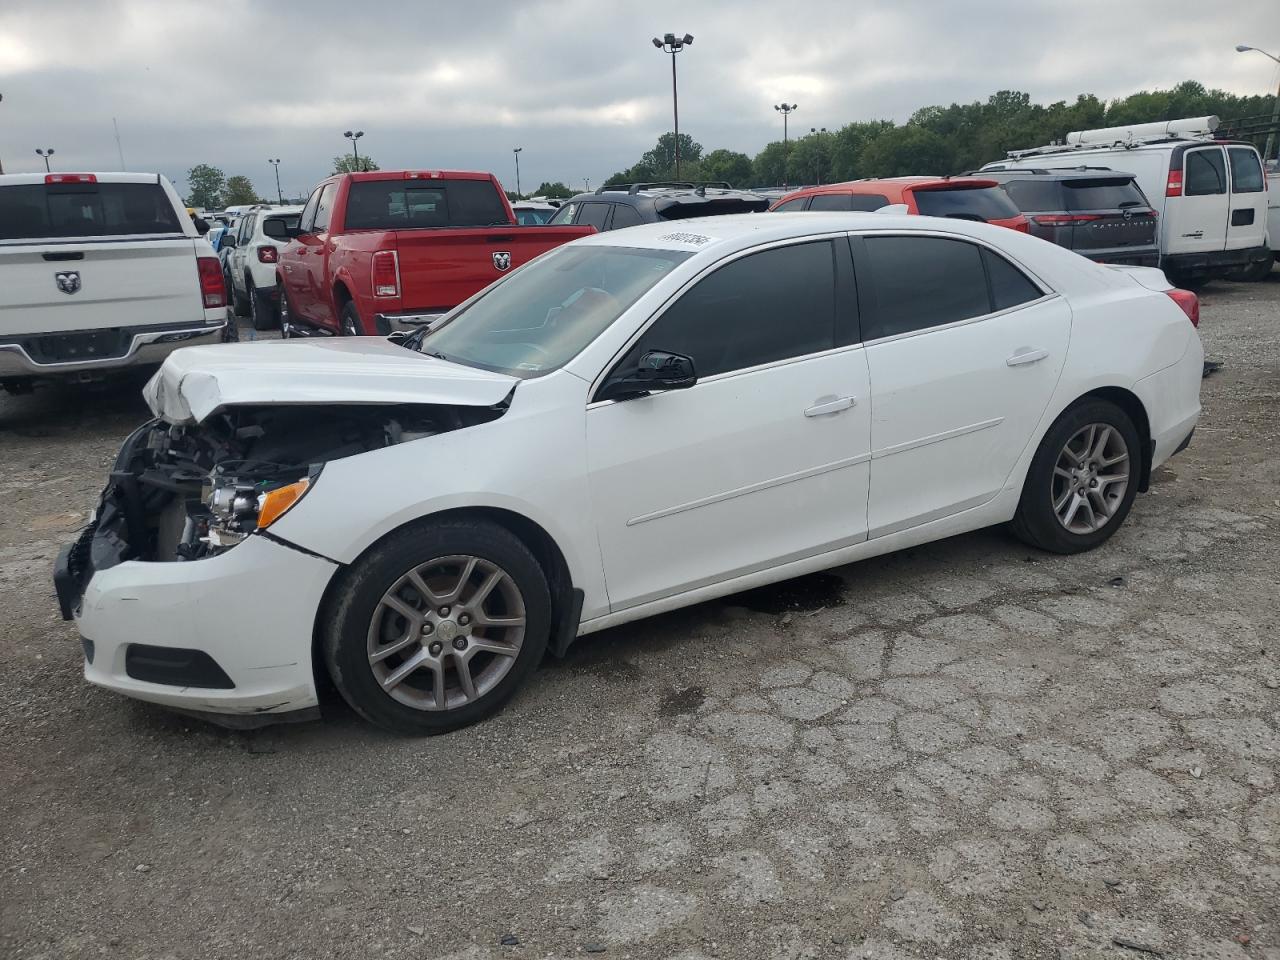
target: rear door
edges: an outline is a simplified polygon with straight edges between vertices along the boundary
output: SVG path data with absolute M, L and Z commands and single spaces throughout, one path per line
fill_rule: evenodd
M 0 337 L 80 330 L 204 322 L 194 240 L 184 235 L 179 216 L 159 183 L 84 182 L 54 184 L 36 183 L 0 185 Z
M 1230 216 L 1228 224 L 1226 248 L 1232 250 L 1263 246 L 1266 236 L 1267 198 L 1263 173 L 1258 153 L 1253 147 L 1247 146 L 1227 146 L 1231 187 L 1230 200 Z
M 871 461 L 868 536 L 875 538 L 980 506 L 995 497 L 1004 487 L 1053 394 L 1065 360 L 1072 316 L 1063 298 L 1049 294 L 1002 254 L 966 240 L 916 234 L 852 237 L 872 391 Z
M 1220 251 L 1225 249 L 1230 208 L 1226 156 L 1222 146 L 1208 145 L 1186 149 L 1182 157 L 1182 196 L 1167 199 L 1165 214 L 1166 255 Z

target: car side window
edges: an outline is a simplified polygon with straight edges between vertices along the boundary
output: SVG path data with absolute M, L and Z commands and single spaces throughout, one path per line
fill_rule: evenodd
M 571 203 L 564 203 L 550 219 L 547 225 L 567 225 L 573 223 L 573 217 L 577 209 L 578 204 L 570 202 Z
M 810 197 L 801 197 L 786 202 L 779 205 L 773 212 L 794 212 L 806 210 Z
M 250 214 L 245 216 L 241 223 L 237 243 L 240 246 L 244 246 L 252 238 L 253 234 L 254 224 L 256 220 L 256 214 Z
M 306 234 L 314 231 L 314 221 L 319 198 L 322 188 L 316 188 L 308 200 L 300 217 L 299 226 L 300 233 Z
M 1044 295 L 1040 288 L 1020 270 L 1003 257 L 987 248 L 982 248 L 981 254 L 987 273 L 990 288 L 992 309 L 996 311 L 1008 309 L 1038 299 Z
M 653 349 L 691 356 L 699 379 L 826 350 L 835 346 L 836 273 L 833 244 L 827 240 L 771 249 L 742 257 L 721 267 L 689 289 L 646 330 L 616 368 L 621 371 L 634 370 L 643 354 Z
M 1226 175 L 1222 149 L 1216 147 L 1188 151 L 1185 156 L 1184 195 L 1189 196 L 1218 195 L 1226 193 Z
M 581 211 L 576 222 L 581 225 L 589 225 L 594 227 L 599 231 L 603 231 L 612 205 L 604 202 L 589 202 L 583 204 Z
M 864 212 L 872 212 L 890 204 L 888 196 L 877 194 L 853 194 L 850 198 L 851 204 L 849 209 Z
M 313 229 L 316 233 L 325 230 L 329 227 L 332 206 L 337 184 L 332 181 L 323 187 L 318 200 Z
M 810 211 L 848 211 L 853 209 L 851 194 L 818 194 L 811 197 L 809 208 Z
M 1247 147 L 1228 147 L 1231 173 L 1232 194 L 1263 192 L 1264 188 L 1264 179 L 1257 152 Z
M 872 236 L 865 238 L 865 271 L 859 266 L 859 287 L 869 286 L 870 316 L 863 316 L 863 334 L 865 341 L 912 332 L 984 315 L 992 311 L 986 276 L 979 246 L 964 241 L 922 236 Z
M 624 204 L 615 204 L 611 228 L 618 229 L 642 224 L 643 220 L 635 208 Z

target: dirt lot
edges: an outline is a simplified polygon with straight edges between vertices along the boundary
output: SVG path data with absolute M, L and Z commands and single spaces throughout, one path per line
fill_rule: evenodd
M 233 734 L 86 687 L 74 628 L 58 620 L 48 575 L 55 554 L 89 509 L 120 439 L 146 414 L 134 388 L 48 391 L 0 403 L 0 955 L 12 958 L 574 957 L 785 958 L 1262 958 L 1280 960 L 1280 435 L 1280 273 L 1267 284 L 1207 288 L 1202 329 L 1210 354 L 1226 365 L 1204 384 L 1205 414 L 1191 448 L 1162 470 L 1122 531 L 1103 550 L 1068 559 L 1030 553 L 997 530 L 975 534 L 586 638 L 564 663 L 549 663 L 503 715 L 479 727 L 432 740 L 404 740 L 372 730 L 335 704 L 321 723 Z

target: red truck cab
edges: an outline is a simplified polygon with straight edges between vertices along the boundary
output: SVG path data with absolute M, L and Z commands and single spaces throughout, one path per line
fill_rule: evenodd
M 904 204 L 909 214 L 977 220 L 1029 233 L 1029 222 L 995 180 L 977 177 L 924 177 L 918 176 L 850 181 L 806 188 L 784 195 L 769 212 L 820 211 L 873 211 L 885 206 Z
M 295 235 L 278 256 L 282 335 L 381 335 L 431 322 L 508 272 L 556 246 L 596 231 L 591 227 L 519 226 L 501 185 L 492 174 L 483 172 L 414 170 L 337 174 L 314 189 L 301 215 Z

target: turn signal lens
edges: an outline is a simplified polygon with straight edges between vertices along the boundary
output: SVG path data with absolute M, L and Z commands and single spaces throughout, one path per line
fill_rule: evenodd
M 259 505 L 257 526 L 259 530 L 266 529 L 289 510 L 307 491 L 311 483 L 310 479 L 303 479 L 294 483 L 269 491 L 261 496 Z

